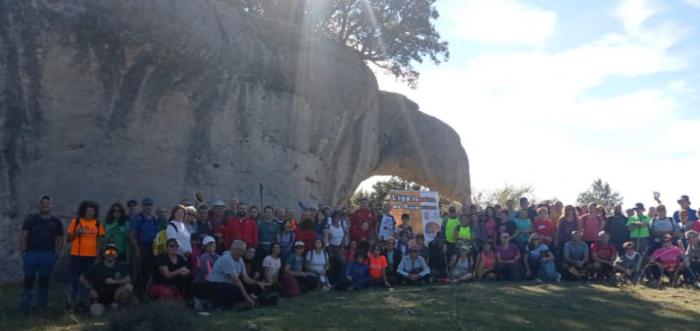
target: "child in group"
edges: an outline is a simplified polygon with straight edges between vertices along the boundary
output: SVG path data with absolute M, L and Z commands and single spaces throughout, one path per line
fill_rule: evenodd
M 472 269 L 473 265 L 469 247 L 463 244 L 459 249 L 457 254 L 452 257 L 450 263 L 450 274 L 451 282 L 455 283 L 460 282 L 471 280 L 473 277 L 473 271 Z
M 409 234 L 409 238 L 413 238 L 413 230 L 411 226 L 410 225 L 410 218 L 409 214 L 405 213 L 401 215 L 401 223 L 400 225 L 396 227 L 395 236 L 400 234 L 405 231 Z
M 399 250 L 402 256 L 404 256 L 408 255 L 410 250 L 409 247 L 409 241 L 410 237 L 408 232 L 406 231 L 402 231 L 399 236 L 399 241 L 398 239 L 397 247 Z
M 449 276 L 447 272 L 447 246 L 445 241 L 438 231 L 438 234 L 433 241 L 430 242 L 428 246 L 429 254 L 428 263 L 431 270 L 431 276 L 433 282 L 437 279 L 446 278 Z
M 371 276 L 370 282 L 372 285 L 379 286 L 392 287 L 388 280 L 386 272 L 388 265 L 387 258 L 382 254 L 382 247 L 378 245 L 373 245 L 372 252 L 368 255 L 370 278 Z
M 420 249 L 419 255 L 423 257 L 423 258 L 427 260 L 429 255 L 428 248 L 425 244 L 425 238 L 423 234 L 417 234 L 415 237 L 415 246 L 419 249 Z
M 641 255 L 636 251 L 634 243 L 628 241 L 623 244 L 623 248 L 624 252 L 618 256 L 614 264 L 615 271 L 620 273 L 619 280 L 630 283 L 637 281 L 641 275 L 640 269 L 641 263 Z
M 482 250 L 478 255 L 476 266 L 475 279 L 479 280 L 483 279 L 492 280 L 496 279 L 495 264 L 496 266 L 495 255 L 493 249 L 493 245 L 491 241 L 487 240 L 484 244 Z

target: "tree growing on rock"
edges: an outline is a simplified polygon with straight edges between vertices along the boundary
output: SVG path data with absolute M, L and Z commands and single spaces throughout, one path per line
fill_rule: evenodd
M 440 17 L 435 5 L 436 0 L 232 0 L 247 12 L 297 24 L 303 32 L 321 33 L 354 50 L 359 58 L 389 72 L 415 88 L 420 74 L 414 67 L 414 63 L 421 63 L 427 58 L 437 65 L 449 59 L 448 43 L 442 40 L 434 25 L 434 21 Z

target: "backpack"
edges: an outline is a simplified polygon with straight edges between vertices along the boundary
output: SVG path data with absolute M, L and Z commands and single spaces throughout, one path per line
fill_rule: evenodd
M 165 253 L 167 240 L 168 240 L 167 235 L 167 227 L 166 228 L 157 233 L 152 245 L 152 248 L 154 256 L 157 256 L 161 254 Z M 176 232 L 179 232 L 177 226 L 171 222 L 167 225 L 172 226 Z
M 98 250 L 98 254 L 97 254 L 99 257 L 101 250 L 102 252 L 102 244 L 100 237 L 102 237 L 100 234 L 100 229 L 102 225 L 100 223 L 98 219 L 95 219 L 96 223 L 97 234 Z M 73 229 L 74 234 L 80 225 L 81 220 L 80 216 L 76 216 L 75 221 L 73 228 Z M 78 237 L 78 247 L 82 246 L 81 245 L 81 241 L 82 235 L 81 235 L 79 236 Z M 72 244 L 72 240 L 68 240 L 68 237 L 66 237 L 66 243 L 68 244 Z M 103 231 L 105 231 L 106 233 L 106 231 L 103 227 Z

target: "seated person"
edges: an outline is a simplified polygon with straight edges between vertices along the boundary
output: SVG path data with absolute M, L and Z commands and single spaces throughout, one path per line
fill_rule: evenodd
M 390 284 L 398 282 L 399 277 L 396 271 L 401 260 L 401 255 L 399 251 L 396 247 L 396 240 L 391 237 L 386 240 L 383 253 L 387 260 L 387 268 L 386 272 L 387 278 Z
M 319 238 L 316 238 L 313 243 L 314 247 L 306 253 L 304 268 L 306 273 L 318 278 L 320 284 L 324 290 L 330 290 L 331 285 L 327 277 L 327 273 L 330 266 L 328 254 L 325 252 L 323 240 Z
M 563 251 L 564 260 L 562 265 L 569 279 L 579 279 L 587 276 L 587 272 L 589 257 L 589 251 L 588 246 L 582 239 L 581 233 L 578 231 L 572 231 L 571 236 L 571 240 L 565 243 Z
M 370 283 L 370 268 L 367 263 L 365 258 L 366 254 L 359 250 L 356 254 L 356 258 L 350 263 L 348 265 L 346 273 L 346 280 L 336 288 L 342 290 L 346 289 L 353 290 L 360 290 L 368 287 Z
M 184 300 L 184 292 L 188 284 L 191 277 L 191 272 L 184 257 L 179 252 L 179 245 L 177 239 L 173 238 L 167 240 L 166 245 L 166 252 L 160 255 L 156 259 L 156 270 L 153 276 L 153 280 L 148 292 L 151 298 L 155 300 L 173 300 L 180 301 Z
M 667 276 L 672 282 L 674 281 L 673 276 L 674 274 L 680 266 L 680 260 L 682 253 L 681 249 L 677 246 L 672 246 L 672 237 L 669 233 L 662 236 L 662 246 L 653 252 L 649 259 L 648 277 L 654 281 L 655 285 L 659 285 L 661 276 L 663 274 Z
M 629 282 L 636 282 L 641 275 L 640 269 L 641 263 L 641 256 L 635 249 L 634 243 L 628 241 L 622 245 L 624 252 L 618 256 L 614 264 L 615 271 L 619 272 L 622 281 Z
M 416 247 L 412 247 L 408 256 L 403 257 L 397 269 L 397 273 L 398 273 L 402 283 L 411 285 L 420 284 L 424 284 L 428 281 L 430 273 L 430 269 L 424 259 L 419 254 L 420 249 Z
M 510 242 L 510 235 L 506 232 L 500 234 L 500 240 L 501 244 L 496 248 L 496 272 L 500 279 L 511 281 L 521 281 L 523 277 L 523 272 L 521 262 L 521 254 L 518 246 Z
M 317 287 L 319 283 L 318 278 L 313 275 L 304 272 L 304 268 L 305 260 L 303 255 L 305 247 L 304 241 L 297 241 L 294 245 L 294 249 L 287 257 L 285 261 L 284 272 L 281 278 L 283 293 L 287 296 L 297 296 Z
M 477 259 L 475 276 L 476 280 L 484 279 L 493 280 L 497 278 L 497 275 L 495 271 L 496 265 L 496 260 L 495 253 L 492 248 L 492 243 L 489 239 L 483 243 L 482 251 L 478 255 Z
M 372 251 L 368 256 L 369 263 L 370 281 L 371 285 L 379 286 L 392 287 L 388 280 L 386 272 L 388 265 L 387 260 L 385 256 L 381 254 L 382 250 L 381 246 L 377 245 L 373 245 Z
M 279 277 L 281 269 L 282 262 L 281 261 L 280 255 L 282 251 L 282 246 L 278 243 L 273 243 L 270 249 L 270 254 L 266 256 L 263 260 L 262 265 L 264 272 L 264 282 L 271 285 L 271 286 L 276 287 L 279 285 Z
M 208 283 L 206 282 L 211 271 L 219 256 L 216 252 L 216 242 L 213 236 L 205 236 L 202 241 L 202 244 L 204 248 L 204 252 L 196 259 L 197 266 L 195 270 L 192 286 L 190 287 L 191 293 L 194 297 L 194 305 L 195 310 L 203 310 L 208 303 L 204 298 L 208 298 Z
M 243 258 L 246 251 L 246 243 L 240 240 L 233 240 L 229 251 L 223 253 L 221 257 L 215 263 L 208 279 L 210 286 L 210 294 L 209 298 L 217 307 L 230 307 L 238 303 L 243 302 L 247 303 L 250 307 L 254 307 L 256 298 L 254 294 L 249 292 L 245 285 L 253 285 L 261 291 L 265 289 L 266 285 L 262 282 L 254 280 L 247 275 Z
M 243 257 L 243 261 L 246 269 L 246 272 L 251 279 L 258 281 L 262 281 L 263 277 L 262 267 L 260 263 L 256 260 L 256 253 L 257 251 L 255 247 L 247 247 L 247 248 Z
M 428 261 L 427 260 L 429 256 L 428 248 L 425 244 L 425 238 L 423 234 L 419 234 L 415 235 L 415 245 L 421 250 L 418 254 Z
M 526 248 L 527 259 L 525 259 L 526 275 L 528 277 L 535 277 L 536 282 L 550 281 L 551 282 L 559 282 L 561 279 L 561 275 L 556 271 L 555 258 L 549 247 L 542 242 L 540 233 L 532 233 L 529 238 L 530 240 Z
M 470 254 L 470 249 L 468 245 L 463 245 L 459 247 L 458 254 L 454 255 L 451 259 L 450 264 L 451 276 L 451 280 L 453 283 L 467 281 L 473 279 L 473 265 L 472 260 Z
M 596 279 L 612 279 L 614 268 L 614 263 L 617 259 L 617 250 L 614 245 L 609 243 L 610 235 L 604 231 L 599 231 L 597 242 L 591 244 L 590 251 L 592 258 L 592 269 L 595 275 Z
M 80 276 L 80 281 L 83 286 L 88 289 L 91 301 L 90 307 L 90 311 L 93 316 L 100 316 L 104 313 L 106 306 L 111 306 L 115 308 L 120 304 L 127 305 L 138 303 L 133 294 L 133 288 L 130 277 L 128 267 L 124 262 L 117 260 L 118 256 L 116 248 L 113 244 L 109 244 L 102 250 L 102 259 L 88 269 L 85 273 Z
M 685 233 L 685 237 L 687 241 L 687 248 L 684 257 L 684 277 L 688 283 L 693 284 L 693 287 L 700 288 L 700 241 L 698 237 L 698 231 L 690 230 Z

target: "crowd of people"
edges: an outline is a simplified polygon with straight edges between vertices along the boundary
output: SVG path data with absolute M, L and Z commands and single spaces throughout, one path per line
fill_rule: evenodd
M 504 206 L 464 206 L 459 213 L 453 205 L 444 213 L 440 232 L 429 243 L 421 232 L 422 224 L 413 224 L 407 213 L 396 220 L 388 203 L 378 210 L 371 210 L 368 200 L 362 199 L 358 209 L 320 207 L 302 208 L 299 215 L 292 209 L 249 206 L 235 198 L 226 203 L 220 199 L 209 205 L 201 201 L 183 200 L 171 209 L 156 207 L 153 199 L 112 204 L 102 219 L 98 203 L 84 200 L 65 230 L 62 221 L 51 214 L 52 198 L 43 195 L 39 202 L 39 212 L 26 218 L 22 226 L 20 244 L 24 266 L 24 286 L 20 300 L 20 308 L 46 307 L 53 268 L 66 243 L 70 246 L 70 267 L 66 293 L 66 307 L 101 315 L 106 310 L 147 300 L 178 300 L 192 306 L 195 310 L 276 304 L 280 296 L 292 297 L 316 290 L 361 290 L 366 288 L 493 280 L 551 282 L 588 279 L 609 282 L 647 283 L 657 287 L 663 279 L 670 284 L 700 287 L 700 255 L 698 214 L 686 195 L 677 200 L 679 207 L 671 216 L 662 201 L 647 210 L 641 202 L 628 209 L 617 206 L 610 212 L 594 203 L 580 206 L 564 205 L 559 201 L 534 204 L 521 197 L 518 207 L 512 199 Z M 35 279 L 39 281 L 36 302 L 31 301 Z

